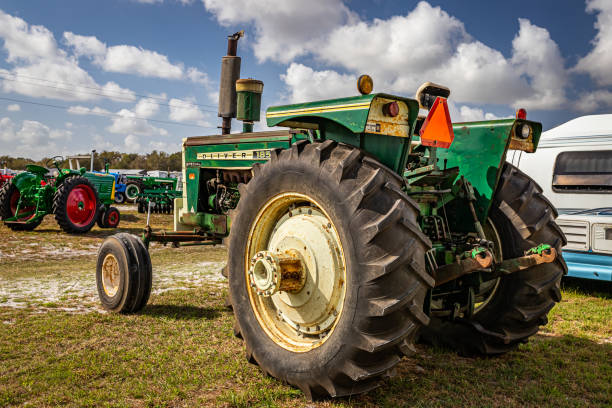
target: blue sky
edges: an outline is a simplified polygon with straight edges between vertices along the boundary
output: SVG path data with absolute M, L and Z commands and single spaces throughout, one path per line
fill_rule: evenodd
M 248 35 L 239 42 L 243 77 L 253 77 L 265 81 L 263 106 L 355 94 L 355 77 L 364 72 L 373 76 L 376 90 L 412 97 L 419 84 L 429 79 L 451 87 L 451 115 L 455 121 L 489 119 L 512 115 L 517 107 L 526 107 L 530 119 L 543 122 L 545 130 L 580 115 L 610 112 L 612 97 L 612 2 L 608 0 L 567 1 L 540 0 L 503 2 L 484 1 L 302 0 L 75 0 L 1 0 L 0 5 L 0 153 L 35 157 L 109 149 L 144 153 L 152 150 L 179 151 L 182 137 L 217 133 L 216 104 L 220 58 L 225 52 L 227 35 L 243 28 Z

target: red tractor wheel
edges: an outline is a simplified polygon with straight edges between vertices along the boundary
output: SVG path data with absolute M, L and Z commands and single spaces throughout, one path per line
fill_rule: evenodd
M 20 193 L 16 186 L 11 183 L 13 182 L 7 182 L 0 190 L 0 219 L 6 219 L 14 217 L 16 214 L 18 202 L 20 197 Z M 35 222 L 27 224 L 7 224 L 7 226 L 13 230 L 30 231 L 36 228 L 43 221 L 41 219 Z M 30 205 L 20 209 L 20 213 L 29 214 L 18 219 L 18 221 L 25 222 L 34 217 L 35 215 L 36 206 Z
M 110 207 L 102 212 L 100 215 L 98 221 L 98 225 L 102 228 L 115 228 L 119 225 L 120 219 L 120 213 L 118 209 L 114 207 Z
M 75 176 L 67 179 L 60 185 L 55 194 L 53 202 L 53 210 L 56 219 L 61 228 L 66 232 L 71 233 L 83 233 L 89 231 L 95 223 L 98 216 L 98 195 L 96 190 L 89 180 L 80 176 Z

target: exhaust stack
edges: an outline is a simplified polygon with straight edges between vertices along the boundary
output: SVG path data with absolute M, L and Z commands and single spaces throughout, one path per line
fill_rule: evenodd
M 228 36 L 227 55 L 222 58 L 222 62 L 218 108 L 218 116 L 222 118 L 222 135 L 230 134 L 231 128 L 231 120 L 236 117 L 236 102 L 237 98 L 235 85 L 240 76 L 240 70 L 241 58 L 236 56 L 238 41 L 244 34 L 243 30 Z

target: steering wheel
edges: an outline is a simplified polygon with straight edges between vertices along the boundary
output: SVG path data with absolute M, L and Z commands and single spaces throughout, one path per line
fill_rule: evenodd
M 45 162 L 45 166 L 49 168 L 53 166 L 55 166 L 60 174 L 62 174 L 62 171 L 60 167 L 59 168 L 59 163 L 64 160 L 63 156 L 56 155 L 51 158 L 50 158 Z
M 50 158 L 45 162 L 45 166 L 49 167 L 53 166 L 58 167 L 58 163 L 64 160 L 62 156 L 57 155 Z

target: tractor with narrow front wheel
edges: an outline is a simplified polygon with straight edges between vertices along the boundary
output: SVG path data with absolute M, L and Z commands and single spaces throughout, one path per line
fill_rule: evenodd
M 447 102 L 451 90 L 426 82 L 413 98 L 372 92 L 373 81 L 367 76 L 359 77 L 358 88 L 362 95 L 267 108 L 267 125 L 290 129 L 253 133 L 253 122 L 259 120 L 262 81 L 237 78 L 236 56 L 232 54 L 241 32 L 229 37 L 228 56 L 224 57 L 218 115 L 224 118 L 221 135 L 191 137 L 183 140 L 183 196 L 174 200 L 174 232 L 157 231 L 147 224 L 140 239 L 122 233 L 107 239 L 99 250 L 96 274 L 102 306 L 111 311 L 130 314 L 144 308 L 151 289 L 151 264 L 147 249 L 151 242 L 200 245 L 228 244 L 228 262 L 224 272 L 229 284 L 229 300 L 235 315 L 234 334 L 243 340 L 248 361 L 259 366 L 264 372 L 301 389 L 308 397 L 345 396 L 368 391 L 389 375 L 402 356 L 414 353 L 417 339 L 451 347 L 466 355 L 494 355 L 512 350 L 536 333 L 560 298 L 559 282 L 566 269 L 560 251 L 566 240 L 555 222 L 556 211 L 533 180 L 504 161 L 508 149 L 535 152 L 542 126 L 523 117 L 475 123 L 451 123 Z M 244 121 L 242 133 L 229 134 L 232 116 Z

